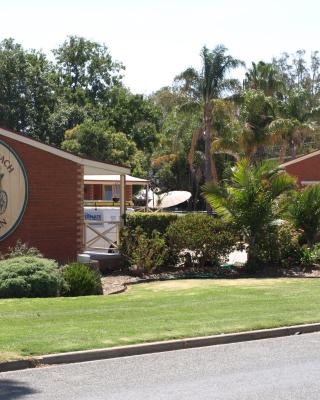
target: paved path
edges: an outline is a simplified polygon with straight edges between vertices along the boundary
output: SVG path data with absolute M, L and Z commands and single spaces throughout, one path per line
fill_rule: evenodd
M 297 399 L 320 400 L 320 333 L 289 337 L 171 352 L 78 364 L 51 367 L 0 374 L 0 400 L 24 399 L 41 400 L 190 400 L 223 400 L 293 400 Z

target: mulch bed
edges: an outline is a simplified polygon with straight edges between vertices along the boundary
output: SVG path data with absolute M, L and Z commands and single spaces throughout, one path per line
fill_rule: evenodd
M 320 278 L 320 266 L 316 265 L 315 266 L 302 268 L 303 267 L 277 268 L 273 267 L 265 268 L 253 275 L 248 274 L 243 268 L 242 266 L 227 266 L 214 269 L 212 268 L 205 268 L 201 269 L 195 268 L 189 268 L 185 269 L 179 268 L 172 268 L 157 274 L 152 274 L 143 277 L 130 275 L 124 273 L 120 271 L 114 272 L 108 275 L 102 277 L 102 283 L 104 295 L 120 293 L 126 290 L 127 285 L 151 281 L 155 281 L 179 279 L 227 279 L 248 278 L 252 277 L 259 278 L 291 277 L 296 278 Z

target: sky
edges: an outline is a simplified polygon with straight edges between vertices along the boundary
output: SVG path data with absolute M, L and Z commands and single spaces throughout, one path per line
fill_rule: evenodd
M 231 55 L 244 61 L 248 67 L 252 61 L 268 61 L 284 52 L 292 53 L 299 49 L 304 49 L 309 53 L 315 50 L 320 50 L 320 26 L 319 22 L 320 8 L 320 0 L 171 0 L 13 0 L 0 0 L 0 40 L 11 37 L 27 48 L 41 49 L 48 55 L 64 41 L 68 35 L 78 35 L 107 45 L 113 58 L 123 63 L 126 67 L 124 82 L 134 93 L 149 94 L 164 86 L 171 85 L 174 77 L 189 66 L 199 69 L 201 65 L 200 51 L 204 44 L 211 49 L 222 43 L 228 48 Z M 243 70 L 236 72 L 237 77 L 242 78 Z

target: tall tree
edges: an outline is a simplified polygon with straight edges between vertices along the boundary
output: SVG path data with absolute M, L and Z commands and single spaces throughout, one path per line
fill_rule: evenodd
M 87 101 L 96 104 L 106 100 L 109 92 L 113 86 L 119 84 L 122 78 L 121 72 L 124 68 L 121 63 L 115 62 L 112 58 L 106 46 L 86 39 L 82 37 L 71 36 L 57 49 L 53 50 L 59 72 L 59 87 L 64 93 L 69 102 L 76 103 L 81 106 L 85 105 Z
M 55 101 L 54 68 L 43 53 L 32 50 L 28 51 L 24 50 L 20 44 L 15 43 L 13 39 L 5 39 L 0 44 L 0 125 L 15 130 L 28 134 L 43 141 L 50 141 L 50 136 L 47 131 L 49 116 L 54 109 Z
M 311 103 L 310 94 L 305 90 L 299 90 L 295 91 L 291 91 L 281 103 L 279 109 L 279 116 L 270 123 L 269 130 L 272 135 L 277 138 L 277 141 L 281 143 L 279 158 L 280 163 L 284 161 L 288 150 L 290 158 L 293 159 L 297 156 L 297 151 L 304 143 L 305 139 L 313 135 L 317 127 L 316 118 L 319 114 L 319 108 L 313 108 Z
M 252 66 L 245 75 L 244 86 L 247 89 L 262 90 L 266 96 L 273 96 L 277 94 L 281 94 L 284 90 L 284 82 L 276 67 L 271 63 L 267 63 L 260 61 L 257 63 L 252 62 Z
M 238 80 L 228 78 L 228 73 L 239 66 L 244 65 L 242 61 L 238 60 L 227 54 L 227 49 L 224 45 L 219 45 L 211 51 L 207 47 L 203 47 L 200 54 L 202 61 L 202 69 L 198 72 L 190 67 L 176 78 L 176 82 L 182 91 L 186 91 L 190 98 L 196 101 L 200 106 L 202 110 L 202 124 L 196 132 L 193 141 L 193 146 L 196 145 L 198 138 L 203 137 L 205 145 L 205 178 L 206 182 L 217 181 L 218 179 L 215 162 L 211 152 L 211 147 L 213 138 L 212 129 L 214 113 L 212 100 L 225 96 L 233 92 L 238 86 Z
M 75 154 L 92 158 L 98 160 L 107 162 L 108 161 L 115 164 L 126 165 L 141 174 L 140 167 L 140 159 L 141 155 L 138 150 L 134 142 L 126 137 L 125 133 L 117 132 L 112 128 L 108 127 L 105 122 L 94 123 L 93 121 L 87 120 L 83 123 L 65 132 L 65 139 L 62 144 L 62 148 Z

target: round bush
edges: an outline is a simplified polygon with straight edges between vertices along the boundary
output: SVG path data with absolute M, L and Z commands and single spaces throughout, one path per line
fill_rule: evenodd
M 170 225 L 167 231 L 167 238 L 170 245 L 176 252 L 181 254 L 181 252 L 188 253 L 192 263 L 197 264 L 201 266 L 217 264 L 228 255 L 236 244 L 236 237 L 233 231 L 229 225 L 220 219 L 216 219 L 211 216 L 200 214 L 190 214 L 185 216 L 182 216 Z
M 55 261 L 43 258 L 32 256 L 24 256 L 0 261 L 0 298 L 42 297 L 51 297 L 58 296 L 61 292 L 63 288 L 63 279 L 57 263 Z
M 76 296 L 99 295 L 103 293 L 101 281 L 101 277 L 99 273 L 92 270 L 89 266 L 79 263 L 72 263 L 65 267 L 63 271 L 63 276 L 67 286 L 66 293 L 64 293 L 68 296 Z

